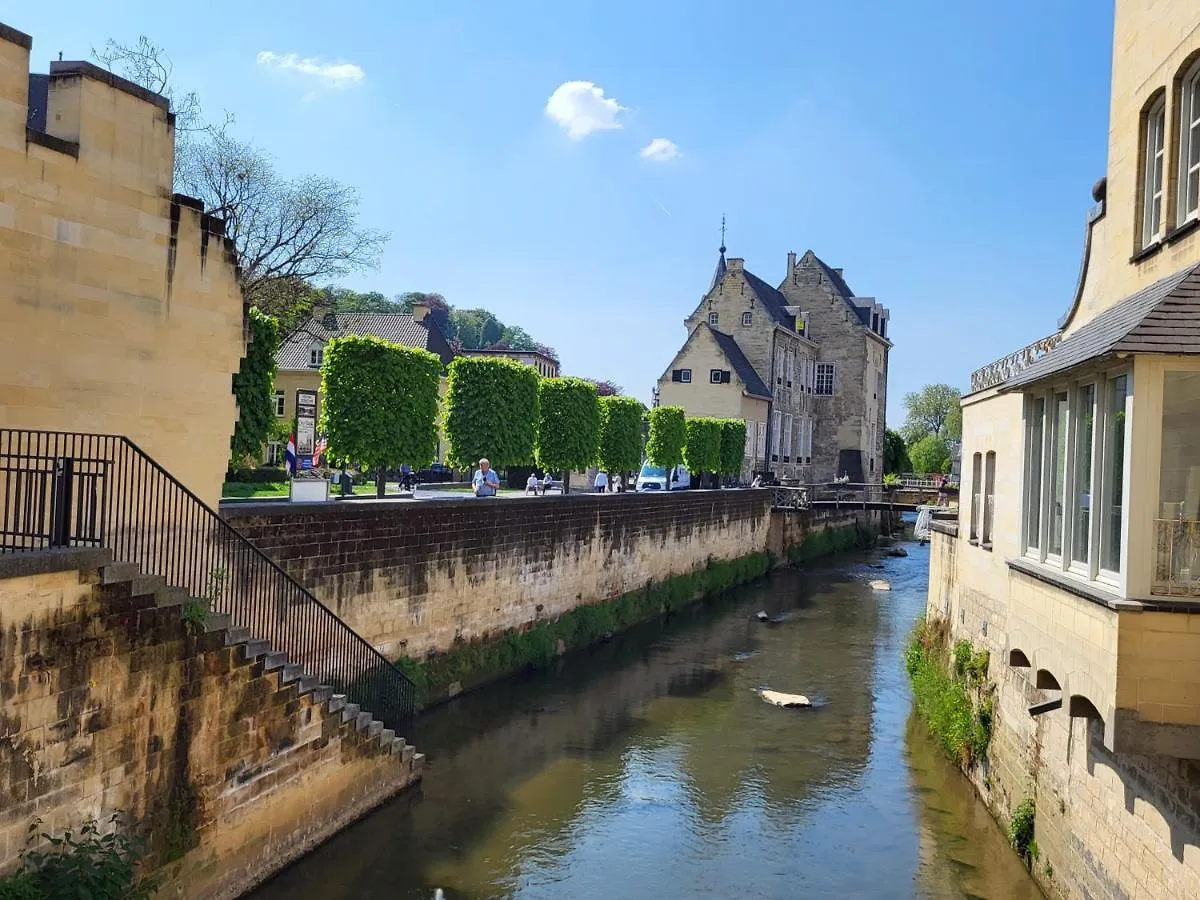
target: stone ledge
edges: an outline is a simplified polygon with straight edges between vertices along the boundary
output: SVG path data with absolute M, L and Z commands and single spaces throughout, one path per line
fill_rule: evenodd
M 57 549 L 0 554 L 0 579 L 25 577 L 56 572 L 75 570 L 96 570 L 112 562 L 112 556 L 109 550 L 93 548 L 66 548 Z
M 1011 558 L 1005 561 L 1010 569 L 1042 582 L 1061 589 L 1077 597 L 1118 612 L 1161 612 L 1195 614 L 1200 611 L 1200 601 L 1190 600 L 1140 600 L 1123 597 L 1114 592 L 1106 590 L 1091 582 L 1086 582 L 1046 568 L 1029 560 L 1018 558 Z

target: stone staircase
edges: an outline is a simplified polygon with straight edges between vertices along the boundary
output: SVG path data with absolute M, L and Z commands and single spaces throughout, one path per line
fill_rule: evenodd
M 253 675 L 277 674 L 279 691 L 290 690 L 294 684 L 297 698 L 306 698 L 313 707 L 323 707 L 326 717 L 339 718 L 343 733 L 353 731 L 359 740 L 378 747 L 379 752 L 401 756 L 401 762 L 413 777 L 419 777 L 426 757 L 366 710 L 354 703 L 289 658 L 288 654 L 273 648 L 269 641 L 254 637 L 247 628 L 234 626 L 229 614 L 204 612 L 202 628 L 206 649 L 214 650 L 222 647 L 234 649 L 234 665 L 256 667 Z M 188 604 L 197 602 L 186 590 L 169 586 L 161 576 L 144 574 L 136 564 L 110 562 L 100 567 L 100 588 L 103 598 L 117 610 L 142 614 L 151 611 L 166 618 L 186 617 Z

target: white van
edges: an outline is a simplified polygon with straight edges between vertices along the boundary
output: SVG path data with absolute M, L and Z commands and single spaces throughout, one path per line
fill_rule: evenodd
M 635 490 L 639 492 L 675 490 L 683 490 L 690 487 L 690 474 L 685 466 L 681 465 L 670 470 L 670 479 L 666 468 L 658 467 L 646 462 L 642 467 L 637 478 Z

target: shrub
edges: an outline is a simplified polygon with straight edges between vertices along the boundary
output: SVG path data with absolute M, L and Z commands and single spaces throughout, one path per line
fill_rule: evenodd
M 915 628 L 905 655 L 906 669 L 911 681 L 917 709 L 934 737 L 947 753 L 966 768 L 985 756 L 991 739 L 995 708 L 990 695 L 982 686 L 983 677 L 978 677 L 980 659 L 985 675 L 987 662 L 986 650 L 975 655 L 969 641 L 958 641 L 950 652 L 947 647 L 949 626 L 941 620 L 931 624 L 922 619 Z
M 1037 858 L 1033 855 L 1036 847 L 1033 841 L 1036 811 L 1036 806 L 1033 798 L 1025 798 L 1014 809 L 1009 823 L 1008 836 L 1010 844 L 1023 859 Z
M 686 436 L 685 413 L 683 407 L 654 407 L 649 413 L 649 436 L 646 446 L 646 456 L 653 465 L 668 468 L 678 466 L 683 460 L 683 450 Z
M 279 345 L 279 328 L 277 320 L 251 307 L 248 320 L 251 339 L 238 371 L 233 377 L 233 390 L 240 411 L 231 440 L 231 458 L 236 461 L 258 454 L 269 436 L 271 427 L 275 420 L 272 395 L 276 370 L 276 355 Z
M 595 386 L 582 378 L 543 378 L 538 386 L 538 422 L 536 455 L 538 465 L 548 471 L 577 471 L 585 469 L 596 460 L 599 442 L 600 406 Z
M 228 470 L 224 481 L 234 483 L 286 483 L 289 479 L 287 471 L 283 468 L 271 466 L 252 468 L 247 467 Z
M 639 468 L 642 460 L 642 419 L 644 408 L 636 398 L 621 396 L 601 396 L 599 400 L 600 416 L 598 462 L 601 469 L 610 472 L 624 472 Z
M 720 425 L 719 474 L 726 476 L 738 476 L 741 472 L 744 458 L 747 426 L 745 421 L 740 419 L 721 419 Z
M 487 457 L 495 469 L 532 464 L 534 460 L 538 414 L 538 375 L 535 369 L 507 359 L 459 356 L 450 363 L 445 413 L 445 428 L 449 449 L 449 463 L 456 468 L 468 470 L 482 457 Z
M 720 466 L 721 436 L 722 428 L 720 420 L 714 418 L 698 417 L 685 420 L 685 442 L 683 452 L 684 461 L 689 471 L 696 475 L 718 471 Z

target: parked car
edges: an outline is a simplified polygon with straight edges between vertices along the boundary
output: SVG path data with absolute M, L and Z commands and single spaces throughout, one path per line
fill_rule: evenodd
M 691 477 L 686 467 L 681 465 L 671 469 L 668 478 L 668 472 L 665 468 L 654 466 L 647 461 L 642 467 L 638 475 L 635 488 L 637 492 L 680 490 L 688 489 L 691 485 Z

